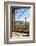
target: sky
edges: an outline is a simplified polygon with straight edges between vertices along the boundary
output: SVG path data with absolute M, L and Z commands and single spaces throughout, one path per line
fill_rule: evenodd
M 29 20 L 29 18 L 31 15 L 31 8 L 27 9 L 29 8 L 19 8 L 21 9 L 16 9 L 15 12 L 15 21 L 25 21 L 25 17 L 28 18 L 26 20 Z

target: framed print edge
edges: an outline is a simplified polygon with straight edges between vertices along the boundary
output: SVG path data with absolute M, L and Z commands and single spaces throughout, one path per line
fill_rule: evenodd
M 4 43 L 6 43 L 7 45 L 8 41 L 8 16 L 7 18 L 8 14 L 8 6 L 6 2 L 4 2 Z
M 4 3 L 4 43 L 8 44 L 12 44 L 21 43 L 34 43 L 35 41 L 35 3 L 23 2 L 13 2 L 9 1 L 11 2 L 7 1 L 5 2 Z M 21 41 L 15 42 L 9 41 L 8 33 L 9 35 L 8 30 L 8 4 L 12 4 L 14 3 L 18 4 L 17 3 L 21 4 L 19 3 L 24 4 L 29 4 L 33 5 L 33 9 L 34 7 L 33 12 L 34 10 L 33 15 L 33 19 L 34 17 L 33 22 L 33 27 L 34 25 L 33 30 L 33 40 L 25 41 Z

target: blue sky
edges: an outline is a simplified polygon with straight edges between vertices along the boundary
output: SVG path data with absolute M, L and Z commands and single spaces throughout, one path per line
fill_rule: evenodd
M 26 16 L 27 17 L 27 19 L 30 17 L 31 14 L 31 8 L 28 9 L 28 8 L 20 8 L 20 9 L 17 9 L 15 10 L 15 21 L 24 21 Z M 29 16 L 29 17 L 28 16 Z

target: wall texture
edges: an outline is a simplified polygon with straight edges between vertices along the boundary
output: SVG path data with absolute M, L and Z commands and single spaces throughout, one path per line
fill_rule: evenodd
M 36 41 L 36 0 L 35 2 L 35 43 Z

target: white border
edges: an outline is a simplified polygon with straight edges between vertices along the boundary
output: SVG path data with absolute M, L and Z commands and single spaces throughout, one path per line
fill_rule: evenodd
M 8 33 L 9 37 L 9 41 L 20 41 L 18 40 L 22 41 L 21 40 L 27 41 L 25 40 L 33 40 L 33 6 L 32 5 L 28 5 L 16 4 L 9 4 L 8 7 L 8 23 L 9 31 L 8 29 L 9 35 Z M 28 6 L 29 7 L 30 6 L 32 11 L 30 23 L 30 34 L 29 32 L 30 36 L 28 37 L 26 37 L 19 39 L 18 38 L 14 40 L 13 38 L 10 38 L 10 6 Z

